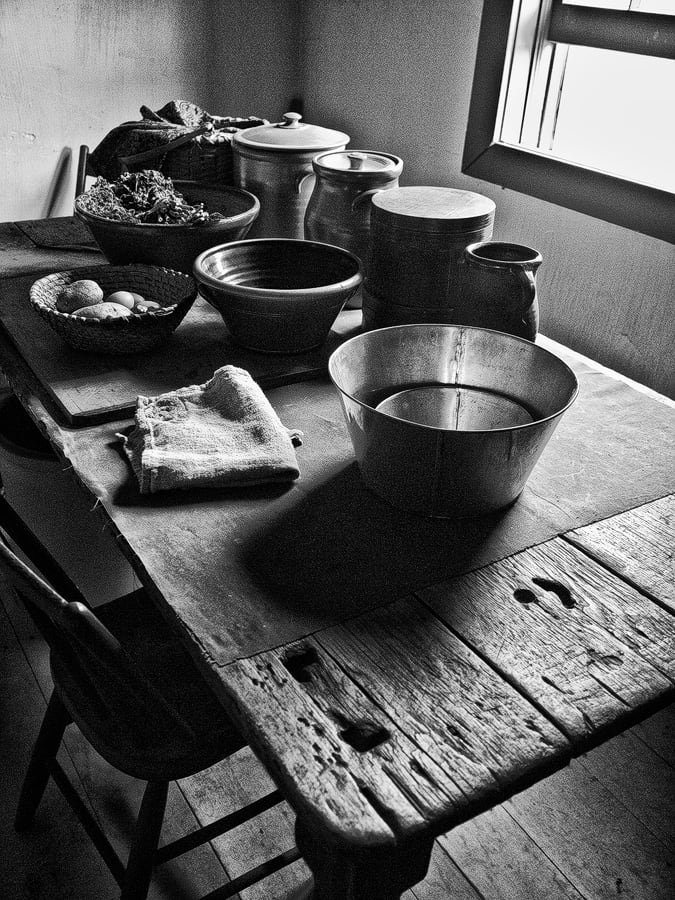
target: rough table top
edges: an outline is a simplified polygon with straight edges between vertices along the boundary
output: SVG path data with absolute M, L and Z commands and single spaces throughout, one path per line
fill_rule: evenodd
M 118 530 L 120 546 L 304 821 L 341 846 L 393 846 L 441 832 L 526 786 L 671 699 L 675 677 L 675 598 L 672 548 L 675 536 L 675 413 L 672 408 L 568 354 L 582 385 L 578 400 L 565 416 L 516 504 L 501 514 L 460 523 L 419 518 L 389 508 L 365 489 L 357 472 L 335 389 L 322 377 L 274 388 L 267 393 L 284 424 L 304 430 L 305 442 L 298 452 L 302 478 L 294 485 L 140 498 L 116 437 L 129 420 L 75 428 L 59 424 L 15 345 L 3 338 L 0 359 L 11 384 L 78 480 L 101 501 L 97 511 Z

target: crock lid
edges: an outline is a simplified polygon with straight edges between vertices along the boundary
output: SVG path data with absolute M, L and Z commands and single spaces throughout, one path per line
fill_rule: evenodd
M 380 221 L 386 221 L 394 226 L 422 231 L 449 232 L 471 228 L 479 228 L 492 223 L 496 207 L 493 201 L 479 193 L 444 187 L 410 186 L 401 188 L 394 188 L 377 194 L 372 198 L 373 214 Z
M 283 121 L 242 130 L 235 133 L 233 140 L 237 143 L 251 147 L 276 151 L 306 151 L 328 149 L 343 147 L 349 142 L 349 136 L 341 132 L 303 122 L 301 114 L 290 112 L 283 114 Z
M 403 164 L 399 158 L 390 154 L 380 153 L 372 151 L 350 150 L 331 151 L 321 154 L 315 158 L 314 163 L 323 169 L 333 171 L 370 174 L 389 173 L 399 168 Z

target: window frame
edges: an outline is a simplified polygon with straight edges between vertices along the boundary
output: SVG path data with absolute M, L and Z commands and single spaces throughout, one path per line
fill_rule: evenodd
M 551 17 L 548 32 L 549 39 L 557 42 L 671 58 L 675 53 L 675 33 L 673 17 L 665 14 L 647 13 L 639 9 L 617 10 L 565 4 L 562 0 L 552 0 Z
M 461 171 L 466 175 L 487 181 L 671 243 L 675 243 L 675 196 L 667 191 L 555 158 L 541 152 L 499 140 L 507 98 L 501 87 L 506 66 L 512 66 L 512 11 L 518 0 L 484 0 Z

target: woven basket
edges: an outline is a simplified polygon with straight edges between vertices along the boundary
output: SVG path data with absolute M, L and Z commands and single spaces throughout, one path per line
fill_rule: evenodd
M 267 124 L 267 120 L 253 117 L 245 118 L 230 117 L 220 119 L 228 124 L 215 129 L 221 140 L 215 143 L 199 139 L 206 131 L 214 129 L 207 125 L 196 128 L 192 135 L 184 135 L 162 146 L 133 155 L 118 157 L 122 167 L 131 171 L 153 168 L 175 180 L 193 181 L 229 185 L 233 185 L 233 161 L 232 140 L 236 132 L 246 128 Z
M 55 273 L 37 280 L 30 289 L 30 303 L 43 320 L 73 348 L 87 352 L 118 355 L 136 353 L 152 349 L 166 342 L 188 312 L 197 295 L 197 287 L 193 278 L 183 273 L 165 268 L 137 264 L 122 266 L 101 266 Z M 61 312 L 56 309 L 56 300 L 62 289 L 73 281 L 91 279 L 99 284 L 105 296 L 116 290 L 125 290 L 141 294 L 146 299 L 159 303 L 162 308 L 115 319 L 99 320 Z

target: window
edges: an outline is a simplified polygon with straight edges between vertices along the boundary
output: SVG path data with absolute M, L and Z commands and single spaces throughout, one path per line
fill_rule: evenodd
M 675 0 L 512 0 L 485 0 L 462 169 L 465 173 L 675 243 Z

